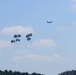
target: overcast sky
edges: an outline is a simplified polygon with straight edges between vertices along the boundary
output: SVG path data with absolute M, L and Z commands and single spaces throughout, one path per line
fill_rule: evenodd
M 75 61 L 76 53 L 76 0 L 1 0 L 0 3 L 0 68 L 1 70 L 5 70 L 5 69 L 9 70 L 32 73 L 32 72 L 41 73 L 45 75 L 56 75 L 64 71 L 69 70 L 76 69 L 76 59 Z M 20 42 L 12 44 L 11 41 L 13 38 L 14 40 L 13 35 L 15 34 L 21 34 Z M 26 36 L 28 33 L 32 33 L 34 35 L 31 37 L 31 41 L 27 41 Z M 48 25 L 47 21 L 54 21 L 53 23 L 49 23 Z

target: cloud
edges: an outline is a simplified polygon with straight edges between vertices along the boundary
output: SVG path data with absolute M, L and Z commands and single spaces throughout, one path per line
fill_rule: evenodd
M 24 57 L 16 56 L 17 57 L 13 57 L 13 61 L 14 63 L 18 63 L 22 61 L 23 59 L 24 61 Z
M 76 10 L 76 0 L 71 0 L 69 8 L 71 10 Z
M 34 54 L 30 54 L 26 56 L 26 58 L 32 61 L 41 62 L 50 62 L 51 60 L 52 59 L 48 56 L 38 55 Z
M 57 59 L 62 60 L 63 60 L 63 57 L 59 56 L 61 55 L 55 54 L 51 57 L 55 60 Z
M 48 56 L 40 55 L 32 54 L 30 54 L 26 56 L 26 58 L 32 61 L 41 62 L 51 62 L 56 59 L 60 59 L 61 61 L 62 57 L 56 54 L 52 56 Z
M 0 48 L 7 48 L 12 46 L 10 42 L 10 41 L 0 39 Z
M 75 9 L 76 9 L 76 0 L 72 0 L 72 8 Z
M 32 32 L 33 34 L 33 28 L 31 27 L 19 26 L 11 26 L 9 27 L 4 27 L 0 32 L 2 34 L 18 34 L 16 33 L 22 34 L 26 34 Z
M 41 47 L 54 47 L 56 44 L 54 40 L 52 39 L 43 39 L 41 40 L 37 40 L 32 43 L 32 46 Z
M 31 62 L 41 62 L 39 63 L 44 62 L 44 63 L 47 62 L 51 62 L 57 60 L 62 61 L 64 59 L 62 57 L 56 54 L 51 56 L 40 55 L 36 54 L 27 54 L 25 55 L 20 56 L 16 56 L 13 58 L 13 62 L 17 63 L 25 61 L 25 60 Z

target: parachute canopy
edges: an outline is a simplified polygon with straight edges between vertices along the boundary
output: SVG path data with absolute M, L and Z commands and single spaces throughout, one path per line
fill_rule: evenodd
M 20 38 L 22 36 L 20 34 L 16 35 L 15 33 L 14 38 Z
M 11 43 L 20 42 L 21 34 L 16 34 L 13 36 L 14 40 L 11 40 Z
M 31 39 L 32 33 L 30 33 L 26 35 L 27 41 L 30 41 Z
M 26 39 L 27 38 L 32 36 L 32 33 L 30 33 L 26 35 Z
M 19 39 L 21 36 L 19 33 L 18 35 Z
M 21 40 L 19 39 L 14 40 L 17 42 L 18 42 Z
M 14 38 L 17 38 L 17 35 L 15 33 Z
M 14 40 L 11 40 L 11 43 L 20 42 L 21 38 L 20 40 L 21 36 L 22 38 L 21 34 L 16 34 L 13 36 Z M 30 33 L 26 35 L 27 42 L 28 41 L 30 41 L 32 36 L 32 33 Z
M 27 38 L 27 41 L 30 41 L 31 39 L 32 38 Z
M 11 43 L 15 43 L 15 40 L 11 40 Z

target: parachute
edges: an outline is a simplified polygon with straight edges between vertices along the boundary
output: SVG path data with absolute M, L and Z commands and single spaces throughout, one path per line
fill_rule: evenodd
M 30 33 L 26 35 L 27 42 L 28 41 L 32 40 L 31 39 L 32 33 Z
M 11 43 L 15 44 L 15 47 L 19 48 L 21 45 L 19 47 L 19 44 L 21 44 L 21 39 L 22 35 L 20 34 L 16 34 L 14 35 L 13 36 L 13 40 L 12 38 Z M 25 36 L 22 40 L 24 41 L 24 40 L 26 36 L 26 41 L 30 41 L 31 42 L 32 33 L 30 33 L 26 35 Z M 14 49 L 15 49 L 15 48 L 14 47 Z
M 27 41 L 30 41 L 31 39 L 32 38 L 27 38 Z
M 19 39 L 21 36 L 19 33 L 18 35 Z
M 20 38 L 22 36 L 20 34 L 16 35 L 15 33 L 14 38 Z
M 15 33 L 14 38 L 17 38 L 17 35 Z
M 19 33 L 18 35 L 16 34 L 12 37 L 14 37 L 14 40 L 11 40 L 11 44 L 12 43 L 20 42 L 21 35 Z
M 11 40 L 11 43 L 15 43 L 15 40 Z
M 13 39 L 11 41 L 12 44 L 14 44 L 14 49 L 17 48 L 19 48 L 19 42 L 21 44 L 20 40 L 21 42 L 21 34 L 15 34 L 14 36 L 13 34 Z
M 20 39 L 17 39 L 14 41 L 19 42 L 20 42 Z
M 11 43 L 20 42 L 20 38 L 22 37 L 21 34 L 16 34 L 12 37 L 14 37 L 14 40 L 11 40 Z M 30 33 L 26 35 L 27 42 L 28 41 L 30 41 L 32 36 L 32 33 Z
M 21 36 L 22 38 L 21 34 L 16 34 L 12 37 L 14 37 L 14 40 L 11 40 L 11 43 L 21 42 L 20 41 Z M 26 35 L 27 42 L 28 41 L 30 41 L 32 36 L 32 33 L 30 33 Z

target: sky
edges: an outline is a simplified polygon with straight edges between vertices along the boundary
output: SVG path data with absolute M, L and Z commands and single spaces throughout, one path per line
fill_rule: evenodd
M 76 34 L 75 36 L 76 30 L 76 0 L 1 0 L 0 3 L 0 42 L 0 69 L 2 70 L 6 70 L 4 69 L 10 70 L 23 72 L 34 73 L 32 72 L 40 73 L 46 75 L 57 75 L 61 73 L 62 72 L 69 70 L 75 70 L 76 68 L 76 59 L 75 61 L 76 53 Z M 11 40 L 16 38 L 13 38 L 14 34 L 21 34 L 20 42 L 16 43 L 11 43 Z M 28 33 L 32 33 L 33 35 L 30 41 L 27 41 L 26 36 Z M 53 23 L 47 23 L 47 21 L 53 21 Z

